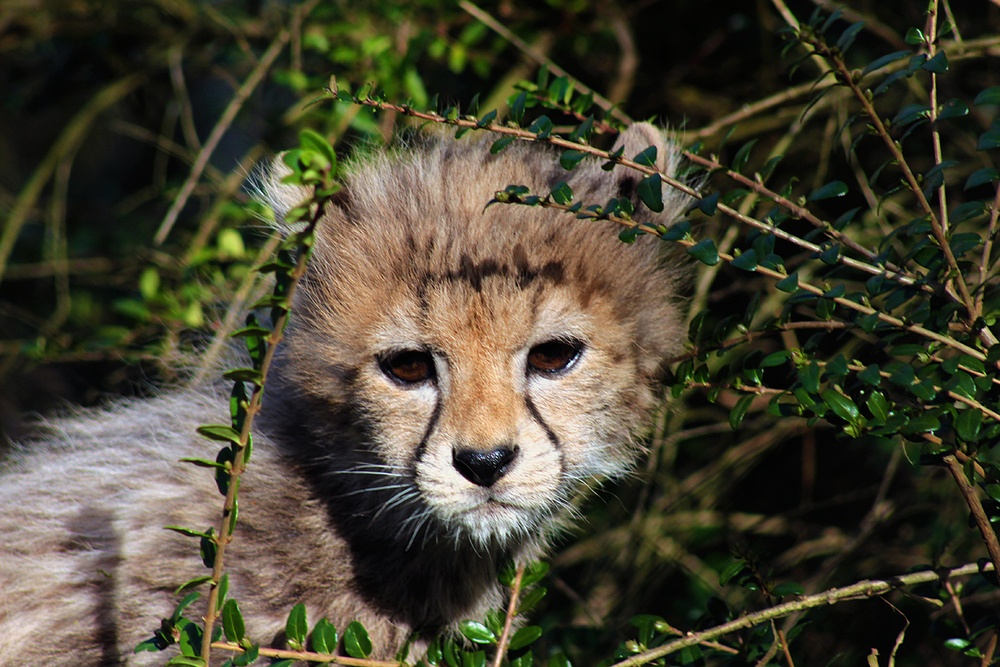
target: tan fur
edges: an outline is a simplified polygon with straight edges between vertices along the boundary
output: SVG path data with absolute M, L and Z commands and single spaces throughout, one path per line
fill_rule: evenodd
M 613 196 L 632 196 L 638 177 L 619 168 L 609 175 L 592 161 L 565 172 L 547 147 L 522 143 L 490 156 L 486 137 L 461 140 L 430 132 L 399 151 L 377 153 L 354 163 L 335 206 L 319 229 L 315 256 L 297 299 L 286 345 L 279 355 L 255 437 L 255 451 L 241 488 L 240 522 L 227 559 L 231 596 L 240 602 L 252 640 L 278 644 L 290 606 L 303 601 L 311 621 L 326 616 L 341 629 L 355 618 L 366 624 L 380 657 L 389 657 L 414 630 L 426 638 L 498 603 L 496 572 L 505 562 L 536 559 L 569 515 L 573 496 L 596 480 L 621 474 L 633 465 L 639 449 L 634 438 L 653 401 L 652 385 L 664 358 L 678 350 L 682 339 L 673 292 L 674 271 L 664 265 L 655 238 L 622 245 L 613 224 L 581 220 L 555 210 L 486 204 L 505 185 L 522 184 L 543 195 L 562 179 L 570 183 L 578 200 L 602 204 Z M 226 396 L 190 390 L 53 422 L 53 434 L 13 456 L 0 485 L 0 665 L 162 664 L 160 654 L 131 655 L 134 645 L 151 634 L 176 603 L 175 587 L 204 572 L 195 541 L 160 528 L 170 524 L 203 530 L 216 523 L 221 501 L 211 475 L 176 459 L 212 455 L 213 445 L 195 437 L 194 426 L 227 420 Z M 385 359 L 409 349 L 433 361 L 433 377 L 407 385 L 387 373 Z M 529 355 L 551 341 L 573 342 L 580 354 L 559 372 L 542 372 L 528 363 Z M 654 127 L 639 124 L 623 135 L 628 158 L 655 143 L 665 169 L 677 158 Z M 281 215 L 304 196 L 274 178 L 264 194 Z M 668 222 L 678 214 L 682 200 L 668 195 L 664 214 L 636 213 L 644 222 Z M 457 460 L 464 454 L 497 478 L 476 482 Z M 498 451 L 512 458 L 493 470 L 486 464 Z

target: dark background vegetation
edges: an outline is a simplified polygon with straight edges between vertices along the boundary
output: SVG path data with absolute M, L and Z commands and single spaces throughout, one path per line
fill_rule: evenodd
M 321 2 L 297 25 L 301 3 L 265 1 L 0 0 L 0 425 L 10 441 L 29 432 L 22 415 L 70 404 L 95 405 L 110 396 L 144 394 L 160 385 L 185 381 L 254 290 L 252 267 L 268 254 L 268 235 L 245 179 L 257 163 L 295 143 L 298 129 L 309 127 L 327 136 L 341 154 L 362 139 L 387 138 L 413 120 L 336 101 L 313 102 L 332 76 L 350 90 L 375 81 L 389 101 L 469 105 L 477 94 L 481 110 L 502 107 L 520 79 L 535 80 L 539 64 L 523 50 L 456 4 L 434 1 Z M 629 618 L 654 613 L 684 631 L 773 603 L 759 589 L 796 581 L 807 593 L 927 566 L 956 566 L 986 555 L 961 497 L 943 468 L 919 464 L 922 446 L 908 440 L 846 436 L 825 420 L 774 419 L 755 401 L 738 431 L 728 421 L 738 395 L 709 382 L 691 382 L 658 417 L 651 458 L 634 480 L 603 490 L 553 559 L 546 600 L 532 615 L 547 631 L 536 654 L 563 650 L 575 664 L 597 664 L 634 634 Z M 771 178 L 798 198 L 834 179 L 850 183 L 850 196 L 815 204 L 829 220 L 866 201 L 863 184 L 884 158 L 875 142 L 860 145 L 853 161 L 844 156 L 853 130 L 840 131 L 857 105 L 839 92 L 808 108 L 818 67 L 808 60 L 789 72 L 804 50 L 784 51 L 785 8 L 803 22 L 827 1 L 773 3 L 765 0 L 669 1 L 511 0 L 482 6 L 501 26 L 631 115 L 679 128 L 686 144 L 699 140 L 726 162 L 749 140 L 757 139 L 753 169 L 775 150 L 785 157 Z M 897 665 L 981 664 L 944 644 L 968 636 L 985 652 L 995 637 L 997 590 L 976 577 L 959 598 L 942 585 L 877 599 L 847 602 L 812 612 L 794 629 L 790 654 L 796 665 L 859 665 L 876 648 L 883 666 L 908 621 Z M 837 30 L 866 19 L 848 58 L 854 68 L 904 48 L 908 28 L 925 26 L 925 2 L 851 0 Z M 740 318 L 754 293 L 777 313 L 772 282 L 726 265 L 690 280 L 691 310 Z M 1000 37 L 964 58 L 953 57 L 939 97 L 972 100 L 981 90 L 1000 84 Z M 961 123 L 944 128 L 946 150 L 962 163 L 959 183 L 990 160 L 975 150 L 975 135 L 991 123 L 988 111 L 976 107 Z M 987 40 L 1000 34 L 1000 5 L 970 0 L 939 6 L 953 13 L 962 40 Z M 929 81 L 916 77 L 883 97 L 889 110 L 926 99 Z M 719 573 L 742 557 L 759 577 L 762 585 L 720 584 Z M 872 214 L 889 230 L 910 203 L 887 197 Z M 934 163 L 926 134 L 907 143 L 922 172 Z M 771 337 L 763 352 L 803 345 L 809 334 L 784 332 Z M 699 235 L 722 239 L 737 222 L 716 217 L 703 221 Z M 810 343 L 827 355 L 848 345 L 836 331 Z M 163 223 L 188 185 L 194 187 L 169 230 Z M 753 664 L 760 656 L 722 654 L 702 660 Z M 787 100 L 752 114 L 741 110 L 789 91 Z M 219 139 L 199 174 L 191 175 L 213 133 Z M 733 646 L 754 641 L 749 633 L 726 641 Z M 785 382 L 780 369 L 766 371 L 777 386 Z

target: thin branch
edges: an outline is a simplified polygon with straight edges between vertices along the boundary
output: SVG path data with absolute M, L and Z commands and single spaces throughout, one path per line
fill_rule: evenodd
M 521 585 L 526 567 L 523 563 L 517 567 L 514 579 L 510 588 L 510 597 L 503 627 L 500 637 L 497 644 L 496 652 L 492 663 L 492 667 L 500 667 L 502 663 L 506 653 L 513 625 L 513 621 L 516 616 L 517 604 L 521 589 Z
M 263 395 L 269 370 L 277 350 L 284 337 L 285 326 L 291 313 L 286 310 L 275 320 L 271 333 L 266 340 L 266 349 L 259 369 L 260 377 L 249 400 L 230 473 L 230 478 L 218 533 L 215 538 L 216 550 L 206 612 L 201 656 L 208 665 L 214 624 L 219 611 L 218 606 L 219 585 L 224 569 L 224 558 L 227 546 L 233 539 L 232 523 L 235 519 L 236 499 L 240 477 L 245 467 L 245 450 L 249 442 L 253 421 L 263 406 Z M 293 300 L 299 283 L 306 270 L 307 263 L 311 254 L 306 248 L 302 248 L 294 268 L 289 274 L 290 281 L 285 298 L 290 304 Z M 305 231 L 310 233 L 324 216 L 326 199 L 319 199 L 314 213 L 310 218 Z
M 831 224 L 819 218 L 806 208 L 767 188 L 758 180 L 752 179 L 725 167 L 716 159 L 703 157 L 688 151 L 683 151 L 684 158 L 713 171 L 720 171 L 733 180 L 788 210 L 792 215 L 807 221 L 815 227 L 822 230 L 845 246 L 854 250 L 873 262 L 877 260 L 878 254 L 870 250 L 833 228 Z M 917 280 L 900 268 L 888 263 L 885 268 L 841 256 L 838 260 L 848 266 L 876 275 L 885 273 L 888 278 L 905 285 L 913 285 Z M 813 252 L 822 250 L 818 245 L 805 241 L 768 223 L 741 214 L 748 219 L 738 218 L 743 222 L 774 234 L 778 238 L 791 242 Z M 727 207 L 719 204 L 718 209 L 728 214 Z
M 241 108 L 251 94 L 262 81 L 279 55 L 291 38 L 292 34 L 298 30 L 303 20 L 319 2 L 319 0 L 306 0 L 294 13 L 289 25 L 281 31 L 271 44 L 259 62 L 237 91 L 208 136 L 176 198 L 164 218 L 154 238 L 154 244 L 161 245 L 165 241 L 196 186 L 212 155 Z
M 21 228 L 27 221 L 39 197 L 64 157 L 76 151 L 84 140 L 88 131 L 101 112 L 117 103 L 141 84 L 146 78 L 145 73 L 135 73 L 108 85 L 91 98 L 70 121 L 20 192 L 4 224 L 0 239 L 0 278 L 3 277 L 5 267 Z
M 534 49 L 489 14 L 468 0 L 460 0 L 458 4 L 461 8 L 508 41 L 518 49 L 529 56 L 538 63 L 545 66 L 556 75 L 567 77 L 578 91 L 584 94 L 592 94 L 594 101 L 610 114 L 622 122 L 628 124 L 633 120 L 621 111 L 609 100 L 580 82 L 548 58 Z
M 286 650 L 260 647 L 258 651 L 259 655 L 268 657 L 344 665 L 348 667 L 402 667 L 406 663 L 356 658 L 346 656 L 305 651 Z M 234 643 L 218 641 L 211 643 L 211 647 L 238 653 L 246 652 L 243 648 Z
M 733 621 L 702 631 L 688 633 L 685 637 L 618 662 L 610 667 L 638 667 L 691 646 L 786 616 L 797 611 L 835 604 L 845 601 L 879 597 L 899 588 L 936 581 L 944 581 L 953 577 L 973 575 L 983 571 L 994 571 L 994 565 L 990 563 L 981 568 L 978 563 L 971 563 L 951 570 L 927 570 L 883 580 L 864 580 L 848 586 L 837 588 L 777 605 L 770 608 L 743 616 Z
M 943 461 L 958 485 L 959 489 L 971 512 L 985 544 L 993 565 L 1000 573 L 1000 542 L 984 509 L 975 489 L 966 476 L 962 465 L 952 453 L 943 457 Z
M 821 39 L 812 38 L 800 32 L 804 43 L 809 45 L 818 53 L 824 56 L 833 67 L 839 83 L 849 88 L 859 102 L 876 132 L 888 149 L 897 165 L 901 169 L 908 188 L 916 198 L 921 208 L 927 216 L 934 237 L 943 254 L 950 273 L 945 282 L 945 291 L 956 301 L 964 305 L 971 325 L 974 302 L 970 294 L 962 272 L 952 251 L 940 219 L 924 195 L 915 175 L 902 152 L 900 144 L 891 137 L 881 117 L 875 109 L 870 98 L 856 80 L 854 74 L 847 66 L 839 52 L 835 52 Z M 992 334 L 983 327 L 984 337 L 992 339 Z M 958 294 L 954 291 L 957 284 Z
M 929 119 L 934 160 L 934 165 L 940 165 L 942 161 L 942 153 L 940 133 L 937 123 L 938 110 L 937 105 L 937 73 L 931 72 L 930 104 Z M 926 11 L 927 17 L 925 32 L 928 60 L 936 55 L 936 43 L 938 8 L 938 0 L 931 0 Z M 940 221 L 943 231 L 947 234 L 948 226 L 946 188 L 942 179 L 942 184 L 937 189 Z

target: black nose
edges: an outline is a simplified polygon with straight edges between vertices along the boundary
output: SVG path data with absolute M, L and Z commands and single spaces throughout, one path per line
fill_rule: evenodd
M 512 448 L 504 446 L 488 451 L 469 449 L 456 450 L 453 455 L 453 465 L 465 478 L 477 485 L 484 487 L 490 487 L 506 473 L 517 452 L 516 447 Z

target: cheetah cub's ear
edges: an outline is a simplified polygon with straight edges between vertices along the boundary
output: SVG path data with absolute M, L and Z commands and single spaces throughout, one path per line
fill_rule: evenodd
M 612 152 L 623 149 L 622 157 L 632 160 L 643 151 L 652 146 L 656 148 L 655 168 L 661 172 L 670 175 L 677 174 L 681 155 L 676 146 L 668 139 L 666 132 L 648 123 L 635 123 L 623 131 L 615 142 Z M 629 198 L 637 211 L 649 212 L 646 207 L 640 205 L 636 187 L 646 175 L 641 172 L 623 167 L 616 167 L 613 172 L 621 196 Z M 680 214 L 687 203 L 687 196 L 672 187 L 665 187 L 663 192 L 664 212 L 656 217 L 660 223 L 664 217 L 671 219 Z M 643 218 L 648 217 L 640 214 Z

